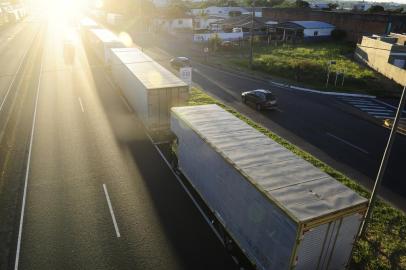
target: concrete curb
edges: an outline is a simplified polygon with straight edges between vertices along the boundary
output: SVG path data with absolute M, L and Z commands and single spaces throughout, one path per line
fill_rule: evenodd
M 328 95 L 339 96 L 358 97 L 371 98 L 376 99 L 376 96 L 369 95 L 363 94 L 342 93 L 340 92 L 327 92 L 311 89 L 301 87 L 285 84 L 269 81 L 272 84 L 277 86 L 291 89 L 305 92 L 319 94 Z

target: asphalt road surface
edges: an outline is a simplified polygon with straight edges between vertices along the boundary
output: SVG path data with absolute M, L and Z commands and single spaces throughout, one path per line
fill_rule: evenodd
M 83 47 L 81 41 L 74 39 L 75 53 L 69 53 L 64 49 L 67 36 L 77 35 L 74 27 L 60 23 L 53 23 L 37 19 L 29 19 L 11 28 L 20 33 L 13 40 L 0 44 L 2 82 L 0 94 L 6 105 L 0 113 L 1 136 L 0 215 L 1 232 L 0 269 L 226 269 L 236 269 L 236 265 L 220 243 L 149 140 L 140 122 L 126 104 L 116 86 L 112 83 L 106 70 L 90 51 Z M 5 93 L 14 73 L 18 75 L 16 84 L 10 88 L 10 96 L 5 100 Z M 23 57 L 25 50 L 29 50 L 20 71 L 15 61 Z M 0 39 L 8 36 L 1 33 Z
M 273 85 L 266 80 L 259 80 L 239 73 L 231 72 L 211 66 L 205 65 L 192 59 L 200 58 L 202 53 L 190 47 L 190 42 L 180 38 L 172 38 L 168 36 L 159 37 L 152 35 L 141 35 L 133 34 L 134 42 L 142 44 L 145 52 L 165 66 L 169 68 L 169 60 L 174 56 L 189 56 L 192 60 L 193 70 L 193 82 L 212 96 L 218 99 L 306 151 L 368 188 L 372 188 L 389 134 L 389 130 L 376 124 L 370 115 L 361 111 L 333 96 L 306 93 Z M 406 157 L 406 136 L 398 135 L 394 144 L 393 149 L 380 193 L 383 198 L 402 210 L 406 212 L 406 176 L 404 168 Z M 247 106 L 241 102 L 241 93 L 248 90 L 259 89 L 257 88 L 270 89 L 275 93 L 278 99 L 279 109 L 275 111 L 258 112 L 253 108 Z

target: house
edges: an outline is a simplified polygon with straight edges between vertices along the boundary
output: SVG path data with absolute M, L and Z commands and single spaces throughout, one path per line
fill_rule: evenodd
M 163 8 L 169 6 L 170 2 L 170 0 L 152 0 L 152 4 L 153 3 L 155 7 L 159 8 Z
M 337 28 L 346 32 L 346 40 L 354 42 L 360 42 L 363 36 L 377 34 L 386 34 L 391 32 L 402 33 L 406 33 L 406 14 L 400 14 L 376 13 L 335 10 L 331 11 L 310 9 L 311 8 L 263 8 L 263 17 L 270 20 L 282 22 L 291 21 L 322 21 L 333 25 Z
M 210 15 L 208 16 L 195 16 L 193 20 L 194 26 L 194 30 L 206 30 L 217 31 L 220 29 L 216 28 L 212 28 L 215 23 L 218 23 L 224 20 L 224 17 L 214 16 L 215 15 Z
M 406 34 L 399 34 L 391 33 L 388 35 L 380 35 L 364 36 L 361 42 L 357 46 L 355 53 L 355 58 L 359 61 L 366 64 L 378 72 L 402 85 L 406 85 Z
M 314 2 L 310 3 L 310 8 L 313 9 L 330 9 L 330 7 L 328 3 L 320 2 Z
M 293 42 L 302 40 L 306 41 L 310 41 L 325 40 L 330 38 L 333 30 L 336 28 L 331 24 L 319 21 L 289 21 L 280 23 L 275 26 L 276 30 L 274 36 L 276 36 L 276 40 L 289 41 L 293 41 Z
M 247 13 L 247 9 L 242 7 L 225 7 L 209 6 L 209 7 L 202 9 L 191 9 L 192 16 L 193 15 L 198 16 L 206 15 L 211 16 L 216 16 L 226 18 L 228 18 L 232 16 L 237 16 L 242 14 Z
M 255 17 L 262 17 L 262 9 L 264 8 L 260 7 L 255 7 L 254 9 Z M 244 15 L 252 15 L 252 12 L 253 8 L 251 7 L 245 7 L 243 8 L 247 11 L 242 13 Z
M 353 10 L 356 11 L 367 11 L 372 5 L 370 3 L 366 2 L 359 2 L 353 5 Z
M 172 18 L 164 17 L 154 19 L 154 25 L 155 29 L 160 30 L 171 32 L 172 31 L 193 30 L 193 17 L 188 15 L 184 15 L 181 17 Z
M 235 17 L 231 17 L 222 21 L 215 23 L 212 24 L 213 27 L 216 23 L 218 28 L 225 32 L 231 32 L 236 28 L 240 28 L 244 32 L 248 32 L 251 30 L 252 26 L 252 15 L 242 15 Z M 257 32 L 261 32 L 266 33 L 269 26 L 267 23 L 269 21 L 262 18 L 256 17 L 254 19 L 254 31 Z

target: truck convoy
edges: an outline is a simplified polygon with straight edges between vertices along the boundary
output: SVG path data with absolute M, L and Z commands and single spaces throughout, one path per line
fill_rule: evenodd
M 101 38 L 113 34 L 96 28 L 91 22 L 85 36 L 89 38 L 89 44 L 104 63 L 109 63 L 113 79 L 120 88 L 126 99 L 150 133 L 169 135 L 176 138 L 176 146 L 177 172 L 186 178 L 199 200 L 203 202 L 211 221 L 223 239 L 225 246 L 236 246 L 256 269 L 267 270 L 272 269 L 325 270 L 346 268 L 368 203 L 364 198 L 239 119 L 216 105 L 185 106 L 189 95 L 189 86 L 137 48 L 125 48 L 113 38 Z
M 110 65 L 111 57 L 110 48 L 121 48 L 125 47 L 118 37 L 114 33 L 109 30 L 102 28 L 91 28 L 86 32 L 88 33 L 87 37 L 87 41 L 91 46 L 98 57 L 102 60 L 105 65 Z
M 172 108 L 171 129 L 177 138 L 178 169 L 188 180 L 216 217 L 216 222 L 220 223 L 227 233 L 224 242 L 232 240 L 245 254 L 257 269 L 301 269 L 305 270 L 338 269 L 345 269 L 350 259 L 351 251 L 367 206 L 367 200 L 326 174 L 234 116 L 216 105 L 204 105 L 200 106 Z

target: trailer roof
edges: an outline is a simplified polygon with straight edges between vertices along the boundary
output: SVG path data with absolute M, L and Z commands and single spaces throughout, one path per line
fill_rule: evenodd
M 97 28 L 89 30 L 100 40 L 104 43 L 121 43 L 121 42 L 117 35 L 116 35 L 112 32 L 109 30 L 102 28 Z
M 121 63 L 125 64 L 127 67 L 138 79 L 145 87 L 147 89 L 154 89 L 174 87 L 184 87 L 188 85 L 179 78 L 156 62 L 148 56 L 144 54 L 140 49 L 134 48 L 120 49 L 114 48 L 110 51 L 119 59 Z M 117 64 L 113 62 L 113 65 Z
M 98 24 L 93 20 L 87 17 L 84 18 L 80 20 L 80 25 L 83 27 L 90 27 L 88 28 L 94 27 L 98 27 Z
M 172 108 L 172 112 L 198 134 L 252 183 L 272 201 L 282 207 L 295 221 L 306 222 L 367 203 L 366 199 L 301 158 L 239 119 L 216 105 L 201 105 L 203 106 L 179 107 Z

